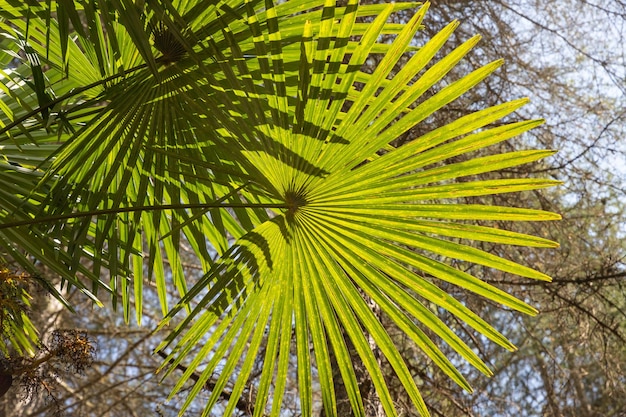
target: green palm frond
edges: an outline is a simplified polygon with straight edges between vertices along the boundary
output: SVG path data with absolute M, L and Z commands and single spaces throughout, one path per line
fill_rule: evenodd
M 28 277 L 23 274 L 14 274 L 7 268 L 0 264 L 0 352 L 5 356 L 10 356 L 13 350 L 21 354 L 25 353 L 33 356 L 38 340 L 38 332 L 27 314 L 31 304 L 31 297 L 27 291 L 28 285 Z
M 0 28 L 7 40 L 23 39 L 46 66 L 44 87 L 53 94 L 49 118 L 41 116 L 41 93 L 25 87 L 33 69 L 26 61 L 2 75 L 0 145 L 6 162 L 0 161 L 0 173 L 10 185 L 0 201 L 0 246 L 9 257 L 25 266 L 31 256 L 49 265 L 64 278 L 94 297 L 98 289 L 109 290 L 129 320 L 132 298 L 140 321 L 143 278 L 155 279 L 166 323 L 188 311 L 159 349 L 171 352 L 164 366 L 166 376 L 183 364 L 186 368 L 172 395 L 195 377 L 181 414 L 219 368 L 219 374 L 204 412 L 208 415 L 227 383 L 233 389 L 224 414 L 230 416 L 247 385 L 256 359 L 263 354 L 263 371 L 256 385 L 255 415 L 279 415 L 292 351 L 297 357 L 301 414 L 312 414 L 314 378 L 319 380 L 326 415 L 337 414 L 332 365 L 334 359 L 356 415 L 365 415 L 351 351 L 355 350 L 368 372 L 386 414 L 397 414 L 381 369 L 379 353 L 392 368 L 419 413 L 429 415 L 415 381 L 371 303 L 464 390 L 470 385 L 438 346 L 442 340 L 485 375 L 492 371 L 434 311 L 444 309 L 484 336 L 507 349 L 515 349 L 505 337 L 440 286 L 447 282 L 522 313 L 535 314 L 533 307 L 451 264 L 453 259 L 533 279 L 550 279 L 538 271 L 473 247 L 471 241 L 538 247 L 556 247 L 552 241 L 488 226 L 490 220 L 539 221 L 559 219 L 557 214 L 523 208 L 466 204 L 464 198 L 541 189 L 557 183 L 542 179 L 482 179 L 481 175 L 535 161 L 551 155 L 552 151 L 523 150 L 492 156 L 471 156 L 539 125 L 541 120 L 510 122 L 509 117 L 527 101 L 519 100 L 480 110 L 397 146 L 395 140 L 467 92 L 502 65 L 498 60 L 453 81 L 448 75 L 480 40 L 476 36 L 442 57 L 440 51 L 458 24 L 453 22 L 422 46 L 413 43 L 429 6 L 425 3 L 406 24 L 388 24 L 391 14 L 416 7 L 415 2 L 359 6 L 355 0 L 337 8 L 334 1 L 246 1 L 148 2 L 140 9 L 130 0 L 41 2 L 37 7 L 5 0 Z M 184 275 L 178 250 L 183 240 L 192 247 L 207 274 L 191 284 Z M 20 44 L 4 40 L 5 60 L 19 55 Z M 369 57 L 382 56 L 373 73 L 363 71 Z M 182 298 L 174 305 L 165 292 L 173 284 Z M 103 270 L 111 274 L 108 282 L 100 281 Z M 94 285 L 87 289 L 77 272 Z

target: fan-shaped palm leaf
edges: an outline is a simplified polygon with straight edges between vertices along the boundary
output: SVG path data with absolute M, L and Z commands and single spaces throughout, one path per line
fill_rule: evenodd
M 335 359 L 355 414 L 365 415 L 350 349 L 354 348 L 367 370 L 386 414 L 396 413 L 379 364 L 378 351 L 389 363 L 420 413 L 429 414 L 412 376 L 371 303 L 408 336 L 448 375 L 465 389 L 471 387 L 427 333 L 433 333 L 487 375 L 489 368 L 428 306 L 445 309 L 494 342 L 513 350 L 504 336 L 437 285 L 442 280 L 524 313 L 534 314 L 534 308 L 446 262 L 451 258 L 534 279 L 549 279 L 539 272 L 469 246 L 472 240 L 541 247 L 556 246 L 550 241 L 469 222 L 494 220 L 539 221 L 559 218 L 551 213 L 520 208 L 464 204 L 462 198 L 545 188 L 556 182 L 539 179 L 479 180 L 478 175 L 542 159 L 552 151 L 521 151 L 448 163 L 452 158 L 488 147 L 531 129 L 542 121 L 499 122 L 524 104 L 524 99 L 478 111 L 396 147 L 395 140 L 479 83 L 502 64 L 496 61 L 442 87 L 441 81 L 479 40 L 474 37 L 439 60 L 434 60 L 457 25 L 452 23 L 419 49 L 412 42 L 429 5 L 422 6 L 406 25 L 387 24 L 390 14 L 415 4 L 359 6 L 356 0 L 337 8 L 334 1 L 246 2 L 147 2 L 143 11 L 127 0 L 47 3 L 36 9 L 9 1 L 2 16 L 27 18 L 1 27 L 7 35 L 31 47 L 50 68 L 44 73 L 55 96 L 49 106 L 65 106 L 45 120 L 36 92 L 27 93 L 14 76 L 3 78 L 3 141 L 12 143 L 5 156 L 11 161 L 33 152 L 27 179 L 8 192 L 10 204 L 2 204 L 1 243 L 15 259 L 26 261 L 23 251 L 53 265 L 76 286 L 75 271 L 82 271 L 97 287 L 120 293 L 127 318 L 132 293 L 140 320 L 144 262 L 148 261 L 148 276 L 156 278 L 164 312 L 168 311 L 164 254 L 171 265 L 172 282 L 183 296 L 164 321 L 186 309 L 189 313 L 159 349 L 171 348 L 167 374 L 184 362 L 187 368 L 172 396 L 198 371 L 182 413 L 218 368 L 220 372 L 205 410 L 207 415 L 228 382 L 234 387 L 224 415 L 232 413 L 264 345 L 263 371 L 258 384 L 254 415 L 279 415 L 294 334 L 302 415 L 312 415 L 313 366 L 317 368 L 326 413 L 337 414 L 331 358 Z M 177 251 L 183 238 L 190 243 L 208 273 L 188 288 Z M 371 54 L 385 54 L 372 74 L 361 71 Z M 54 147 L 44 160 L 36 159 L 39 144 Z M 109 285 L 98 281 L 102 268 L 111 272 Z M 70 21 L 76 29 L 76 41 L 67 39 Z M 382 34 L 394 35 L 391 43 L 380 42 Z M 26 79 L 29 67 L 25 62 L 19 70 Z M 36 129 L 45 123 L 51 134 Z M 58 12 L 58 24 L 49 15 Z

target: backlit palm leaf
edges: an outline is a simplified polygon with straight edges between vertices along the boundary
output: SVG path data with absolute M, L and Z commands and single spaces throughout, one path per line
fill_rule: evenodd
M 188 368 L 177 384 L 173 396 L 195 372 L 195 382 L 181 413 L 215 373 L 219 373 L 206 408 L 206 415 L 219 399 L 227 383 L 233 389 L 224 415 L 230 415 L 247 384 L 256 358 L 263 354 L 263 371 L 257 384 L 254 415 L 279 415 L 293 342 L 298 364 L 298 382 L 302 415 L 312 415 L 314 379 L 319 379 L 326 415 L 336 415 L 333 357 L 356 415 L 365 414 L 354 367 L 353 348 L 368 371 L 386 414 L 396 413 L 380 367 L 379 351 L 401 382 L 418 411 L 429 414 L 410 373 L 372 303 L 462 388 L 471 389 L 461 374 L 427 334 L 435 334 L 484 374 L 491 373 L 483 362 L 433 311 L 432 306 L 447 310 L 487 338 L 508 349 L 514 348 L 500 333 L 440 287 L 440 281 L 462 287 L 504 306 L 533 315 L 534 308 L 446 262 L 450 258 L 534 279 L 548 279 L 543 273 L 471 247 L 471 240 L 551 248 L 556 244 L 543 239 L 471 223 L 472 221 L 549 221 L 559 216 L 531 209 L 464 204 L 465 197 L 534 190 L 554 185 L 555 182 L 541 179 L 475 180 L 475 176 L 539 160 L 552 151 L 521 151 L 449 162 L 532 129 L 542 121 L 500 122 L 526 102 L 521 99 L 471 114 L 396 147 L 395 140 L 495 72 L 501 62 L 494 62 L 442 87 L 442 80 L 479 40 L 472 38 L 441 59 L 434 59 L 456 26 L 454 22 L 419 49 L 411 42 L 424 17 L 428 4 L 402 26 L 387 23 L 392 13 L 415 6 L 413 3 L 359 7 L 356 1 L 335 8 L 334 1 L 290 1 L 276 4 L 254 1 L 147 3 L 145 10 L 135 8 L 133 1 L 44 2 L 26 18 L 2 29 L 17 40 L 21 35 L 50 67 L 45 73 L 66 124 L 53 111 L 46 125 L 56 130 L 48 135 L 39 119 L 36 93 L 16 93 L 17 83 L 4 78 L 2 141 L 14 146 L 4 151 L 9 161 L 50 145 L 48 159 L 27 164 L 29 179 L 8 193 L 14 203 L 2 205 L 4 229 L 0 229 L 3 247 L 19 261 L 20 253 L 42 258 L 75 284 L 74 271 L 81 271 L 98 287 L 119 293 L 127 318 L 132 294 L 141 319 L 141 293 L 146 261 L 148 276 L 156 279 L 164 312 L 168 311 L 164 257 L 169 261 L 172 283 L 182 296 L 163 324 L 183 310 L 190 312 L 158 349 L 171 349 L 166 375 L 182 363 Z M 183 239 L 192 246 L 207 273 L 189 288 L 177 250 Z M 385 54 L 372 75 L 361 71 L 371 54 Z M 19 1 L 6 8 L 4 16 L 27 16 Z M 76 41 L 67 40 L 69 22 L 80 27 Z M 99 282 L 101 270 L 110 271 L 109 285 Z M 380 41 L 382 35 L 394 35 L 391 44 Z M 48 13 L 59 12 L 59 24 Z M 46 251 L 57 250 L 57 257 L 46 256 Z

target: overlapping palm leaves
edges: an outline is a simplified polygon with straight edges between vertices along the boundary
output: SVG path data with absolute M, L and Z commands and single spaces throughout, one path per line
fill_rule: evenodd
M 195 371 L 199 374 L 181 413 L 219 368 L 219 375 L 205 410 L 211 411 L 227 383 L 233 389 L 224 415 L 232 413 L 260 354 L 264 368 L 256 387 L 255 415 L 279 414 L 294 342 L 302 415 L 312 415 L 313 366 L 327 414 L 337 413 L 331 356 L 335 359 L 355 414 L 365 414 L 348 345 L 353 346 L 369 373 L 386 414 L 396 414 L 377 357 L 379 351 L 388 361 L 420 413 L 429 414 L 411 374 L 371 304 L 402 330 L 452 379 L 468 390 L 468 383 L 427 334 L 432 332 L 485 374 L 491 373 L 484 363 L 434 312 L 433 306 L 445 309 L 494 342 L 512 350 L 506 338 L 436 284 L 443 280 L 521 312 L 534 314 L 531 306 L 444 262 L 452 258 L 535 279 L 549 279 L 542 273 L 471 247 L 472 240 L 514 245 L 553 247 L 548 240 L 470 223 L 479 220 L 541 221 L 558 218 L 553 214 L 529 209 L 462 204 L 461 198 L 544 188 L 555 182 L 539 179 L 473 180 L 477 175 L 543 159 L 550 151 L 520 151 L 450 163 L 452 158 L 504 141 L 541 123 L 537 120 L 494 124 L 524 105 L 524 99 L 479 111 L 395 147 L 394 140 L 479 83 L 501 64 L 496 61 L 442 87 L 441 81 L 479 40 L 472 38 L 441 59 L 434 59 L 456 26 L 453 22 L 426 44 L 416 47 L 412 42 L 428 7 L 405 3 L 359 7 L 356 0 L 337 8 L 333 1 L 290 1 L 278 4 L 255 1 L 146 2 L 145 10 L 128 1 L 53 2 L 31 7 L 8 1 L 2 25 L 8 57 L 28 45 L 48 67 L 45 73 L 53 101 L 45 118 L 36 92 L 24 85 L 32 61 L 3 76 L 3 179 L 9 186 L 1 203 L 0 246 L 10 256 L 25 266 L 33 256 L 91 295 L 106 288 L 130 316 L 132 303 L 140 321 L 143 278 L 155 279 L 167 321 L 185 309 L 189 313 L 159 348 L 170 352 L 167 374 L 182 362 L 188 368 L 173 391 L 179 391 Z M 188 289 L 177 247 L 187 241 L 207 272 Z M 388 24 L 391 13 L 413 7 L 417 12 L 405 25 Z M 360 70 L 373 53 L 384 55 L 372 75 Z M 165 293 L 168 285 L 177 287 L 183 299 L 172 309 Z M 393 35 L 392 42 L 381 42 L 381 35 Z M 103 270 L 111 274 L 108 282 L 101 281 Z

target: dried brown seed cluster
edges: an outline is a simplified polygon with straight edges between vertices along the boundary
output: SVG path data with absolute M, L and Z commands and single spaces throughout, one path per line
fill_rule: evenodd
M 88 336 L 87 332 L 74 329 L 58 329 L 51 334 L 46 344 L 41 343 L 38 352 L 34 357 L 26 356 L 17 356 L 10 358 L 5 358 L 0 361 L 0 395 L 6 392 L 17 380 L 20 387 L 20 396 L 22 401 L 28 401 L 37 396 L 42 395 L 52 406 L 52 415 L 61 416 L 62 406 L 56 393 L 60 380 L 73 377 L 78 374 L 84 374 L 85 370 L 93 364 L 96 348 L 93 342 Z
M 50 346 L 49 349 L 69 371 L 80 374 L 84 374 L 85 369 L 89 368 L 93 363 L 95 351 L 95 347 L 85 331 L 81 331 L 72 329 L 67 329 L 63 330 L 56 330 L 52 333 Z

